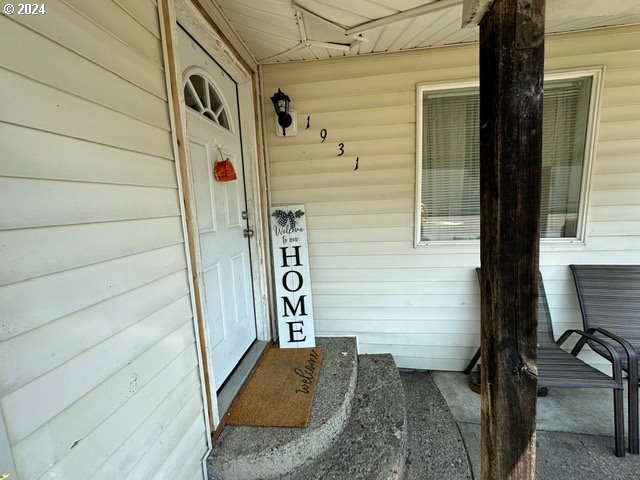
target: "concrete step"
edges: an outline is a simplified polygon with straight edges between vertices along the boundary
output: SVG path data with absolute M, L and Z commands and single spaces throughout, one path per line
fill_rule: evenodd
M 407 438 L 406 405 L 403 386 L 396 366 L 391 355 L 360 355 L 358 361 L 358 378 L 353 409 L 346 427 L 338 440 L 322 457 L 280 478 L 290 480 L 399 480 L 404 478 L 407 454 Z
M 209 480 L 260 480 L 274 478 L 279 478 L 296 469 L 312 462 L 327 451 L 339 437 L 344 429 L 351 411 L 356 386 L 357 370 L 357 355 L 355 338 L 324 338 L 320 337 L 316 339 L 316 345 L 326 347 L 308 427 L 304 428 L 226 427 L 207 461 Z

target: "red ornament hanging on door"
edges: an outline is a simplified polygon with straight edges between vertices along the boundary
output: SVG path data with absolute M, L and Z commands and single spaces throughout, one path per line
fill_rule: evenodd
M 215 180 L 221 182 L 225 182 L 232 181 L 237 179 L 237 175 L 233 164 L 229 158 L 224 159 L 216 162 L 214 166 L 214 174 Z

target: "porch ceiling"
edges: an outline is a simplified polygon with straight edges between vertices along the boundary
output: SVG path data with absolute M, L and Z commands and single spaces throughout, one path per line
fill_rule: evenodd
M 324 59 L 382 52 L 390 52 L 477 41 L 478 28 L 461 28 L 462 8 L 463 0 L 208 0 L 217 4 L 258 62 L 263 63 Z M 640 23 L 640 2 L 633 0 L 586 1 L 582 0 L 547 0 L 546 29 L 549 34 L 610 26 Z M 369 23 L 395 15 L 385 21 Z

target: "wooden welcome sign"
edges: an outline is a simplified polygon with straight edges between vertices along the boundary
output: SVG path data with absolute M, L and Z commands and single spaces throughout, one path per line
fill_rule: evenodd
M 306 222 L 304 205 L 288 205 L 271 208 L 271 235 L 278 322 L 279 344 L 281 348 L 303 348 L 315 346 L 315 335 L 313 319 L 313 307 L 310 283 L 310 277 Z

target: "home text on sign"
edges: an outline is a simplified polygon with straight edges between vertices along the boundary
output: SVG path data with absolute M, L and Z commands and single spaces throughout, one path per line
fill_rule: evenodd
M 306 348 L 315 346 L 315 335 L 313 321 L 313 309 L 310 285 L 309 260 L 308 253 L 306 223 L 304 205 L 271 207 L 272 227 L 272 250 L 274 261 L 274 275 L 277 300 L 277 307 L 279 342 L 281 348 Z

